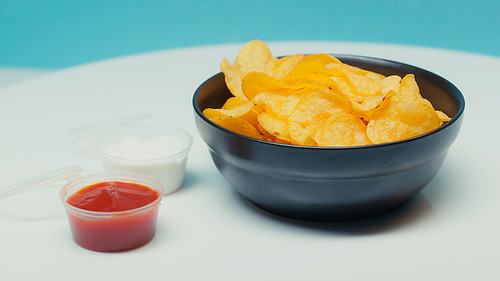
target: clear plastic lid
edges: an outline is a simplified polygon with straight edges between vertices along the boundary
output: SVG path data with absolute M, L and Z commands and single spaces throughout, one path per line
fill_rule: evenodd
M 60 181 L 65 180 L 69 181 L 74 179 L 77 174 L 84 170 L 78 165 L 74 165 L 56 170 L 36 176 L 18 183 L 0 189 L 0 199 L 2 199 L 16 195 L 30 190 L 38 187 L 43 186 Z

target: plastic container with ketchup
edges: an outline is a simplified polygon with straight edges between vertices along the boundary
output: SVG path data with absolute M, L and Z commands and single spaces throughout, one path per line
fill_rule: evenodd
M 114 173 L 103 173 L 86 176 L 68 183 L 60 190 L 60 198 L 66 210 L 70 227 L 74 241 L 82 247 L 90 250 L 107 252 L 128 250 L 142 246 L 151 241 L 155 235 L 159 205 L 162 199 L 162 186 L 157 180 L 145 175 L 127 172 L 118 172 Z M 140 205 L 130 209 L 115 211 L 100 211 L 88 210 L 81 207 L 72 205 L 69 199 L 80 192 L 84 192 L 89 187 L 101 183 L 123 183 L 133 186 L 139 187 L 139 190 L 132 194 L 131 189 L 117 195 L 112 191 L 99 192 L 94 199 L 102 208 L 105 204 L 112 206 L 134 202 L 143 201 Z M 142 189 L 149 189 L 147 201 L 142 200 L 141 196 L 146 197 Z M 151 191 L 157 196 L 151 199 Z M 114 187 L 119 191 L 120 185 Z
M 63 180 L 70 181 L 60 189 L 59 195 L 67 215 L 73 239 L 80 246 L 90 250 L 104 252 L 111 252 L 128 250 L 140 247 L 150 242 L 155 236 L 159 206 L 163 196 L 163 186 L 155 179 L 146 175 L 128 172 L 108 172 L 82 176 L 77 174 L 83 170 L 78 166 L 72 166 L 42 175 L 0 190 L 0 199 L 14 195 L 38 187 Z M 77 200 L 71 200 L 79 196 L 88 197 Z

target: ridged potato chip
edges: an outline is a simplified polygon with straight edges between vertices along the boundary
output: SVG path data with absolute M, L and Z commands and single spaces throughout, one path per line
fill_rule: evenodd
M 292 89 L 291 86 L 265 73 L 259 72 L 249 72 L 244 78 L 242 82 L 242 87 L 244 94 L 248 99 L 248 100 L 252 100 L 256 95 L 262 92 L 271 92 Z
M 247 101 L 249 100 L 244 100 L 236 97 L 232 97 L 228 99 L 222 107 L 222 109 L 231 109 L 235 107 L 243 105 L 249 102 Z
M 288 118 L 288 117 L 294 109 L 301 98 L 301 96 L 297 95 L 285 95 L 277 93 L 267 92 L 262 92 L 255 97 L 253 101 L 254 101 L 256 105 L 261 104 L 266 107 L 259 107 L 262 108 L 261 112 L 267 112 L 275 115 L 280 118 Z
M 258 125 L 257 118 L 257 113 L 252 110 L 254 105 L 251 101 L 247 101 L 239 106 L 235 106 L 229 109 L 212 109 L 208 108 L 204 110 L 204 114 L 208 119 L 229 117 L 234 118 L 239 118 L 244 120 L 251 124 L 254 128 Z
M 225 80 L 228 88 L 234 96 L 242 99 L 246 99 L 241 88 L 243 78 L 250 72 L 254 71 L 267 73 L 271 73 L 271 72 L 278 60 L 278 59 L 272 56 L 271 53 L 266 44 L 259 40 L 255 40 L 247 43 L 240 51 L 233 65 L 232 66 L 226 58 L 221 63 L 221 69 L 225 76 Z
M 278 79 L 282 78 L 286 75 L 304 58 L 304 54 L 295 54 L 297 55 L 286 56 L 279 59 L 276 63 L 271 72 L 272 76 L 273 76 Z
M 367 133 L 371 141 L 376 144 L 400 140 L 416 136 L 430 131 L 435 129 L 441 125 L 441 120 L 428 100 L 414 96 L 395 95 L 386 99 L 374 112 L 372 118 L 369 122 L 367 128 Z
M 341 61 L 334 57 L 328 54 L 324 54 L 321 53 L 317 54 L 313 54 L 305 56 L 302 61 L 317 61 L 325 65 L 332 63 L 341 63 Z
M 228 88 L 234 96 L 243 99 L 247 100 L 246 96 L 243 93 L 242 86 L 241 88 L 242 82 L 242 78 L 239 72 L 235 70 L 228 60 L 224 58 L 221 63 L 220 67 L 225 76 L 225 81 Z
M 274 137 L 288 142 L 292 141 L 290 134 L 289 127 L 289 121 L 288 121 L 274 117 L 267 113 L 263 113 L 258 115 L 258 120 L 260 124 L 268 133 Z
M 269 49 L 265 43 L 259 40 L 254 40 L 247 43 L 240 51 L 233 65 L 233 68 L 240 73 L 242 77 L 243 77 L 250 72 L 254 71 L 268 73 L 273 69 L 278 60 L 277 58 L 273 57 Z
M 334 114 L 341 113 L 352 113 L 352 105 L 342 96 L 335 92 L 323 89 L 313 89 L 304 94 L 288 117 L 289 121 L 307 124 L 314 120 L 317 115 L 324 113 Z
M 447 122 L 451 120 L 451 118 L 443 112 L 438 110 L 436 110 L 436 112 L 438 115 L 441 121 L 441 123 Z
M 331 71 L 325 68 L 323 64 L 319 61 L 313 60 L 301 60 L 298 64 L 293 67 L 287 75 L 282 78 L 283 83 L 292 84 L 302 80 L 308 75 L 314 73 L 323 73 L 327 74 L 331 72 Z
M 317 121 L 313 123 L 313 133 L 312 137 L 319 146 L 350 146 L 369 145 L 371 142 L 366 133 L 366 125 L 357 117 L 351 114 L 342 113 L 335 115 L 326 114 L 320 118 L 316 118 Z

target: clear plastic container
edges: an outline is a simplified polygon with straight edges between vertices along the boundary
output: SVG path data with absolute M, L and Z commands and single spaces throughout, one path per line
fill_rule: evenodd
M 158 212 L 160 203 L 162 199 L 162 185 L 155 179 L 142 174 L 122 172 L 116 172 L 114 173 L 102 173 L 85 176 L 72 180 L 63 187 L 60 192 L 60 198 L 66 210 L 70 227 L 74 241 L 79 245 L 84 248 L 95 251 L 107 252 L 122 251 L 140 247 L 151 241 L 155 236 Z M 116 212 L 100 212 L 81 209 L 69 204 L 67 201 L 72 195 L 89 186 L 97 183 L 117 181 L 143 185 L 159 192 L 159 196 L 155 201 L 141 207 L 129 210 Z
M 182 184 L 184 178 L 189 150 L 192 144 L 192 138 L 190 134 L 181 129 L 175 127 L 158 125 L 134 125 L 130 126 L 120 127 L 109 131 L 99 136 L 96 142 L 96 147 L 100 154 L 105 171 L 123 171 L 139 173 L 151 176 L 159 181 L 164 186 L 163 194 L 165 195 L 176 191 Z M 135 138 L 144 143 L 156 137 L 161 137 L 168 140 L 163 145 L 161 157 L 131 157 L 132 152 L 130 148 L 122 149 L 123 155 L 111 154 L 110 149 L 114 148 L 123 141 L 130 138 Z

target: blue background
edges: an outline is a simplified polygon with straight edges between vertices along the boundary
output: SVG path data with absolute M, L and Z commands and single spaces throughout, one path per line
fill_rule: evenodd
M 124 0 L 120 1 L 76 0 L 57 1 L 53 0 L 0 0 L 0 66 L 62 68 L 107 58 L 149 51 L 190 46 L 236 42 L 244 42 L 254 39 L 260 39 L 267 42 L 281 40 L 324 40 L 393 43 L 444 48 L 500 56 L 500 0 L 458 0 L 452 1 L 416 0 L 300 1 L 248 1 L 244 0 L 224 1 L 170 1 Z

